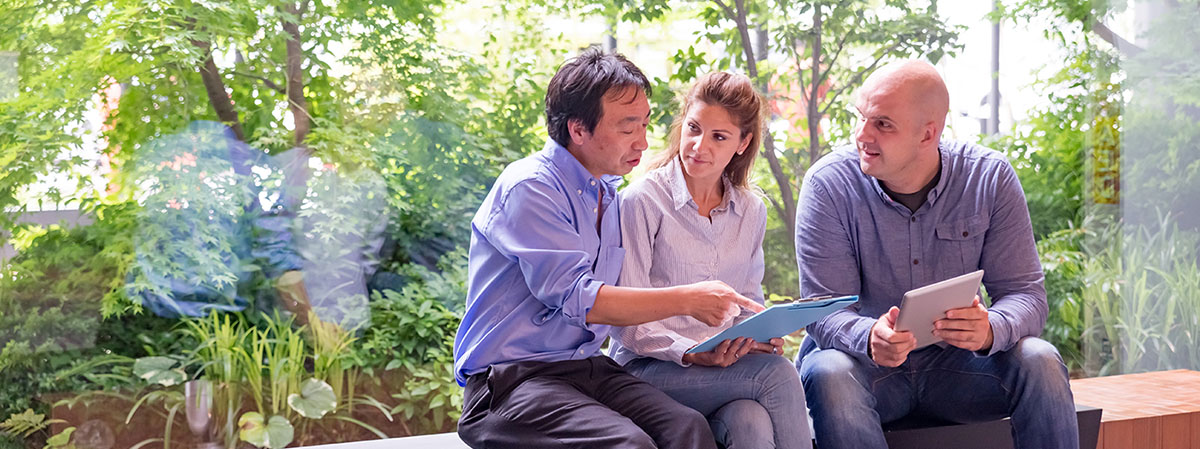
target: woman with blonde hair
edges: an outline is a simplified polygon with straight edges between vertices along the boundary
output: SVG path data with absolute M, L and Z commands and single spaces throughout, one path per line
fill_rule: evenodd
M 761 304 L 764 267 L 762 244 L 766 223 L 766 207 L 750 177 L 764 131 L 765 101 L 745 75 L 716 72 L 703 76 L 692 85 L 670 130 L 668 148 L 651 165 L 651 171 L 622 192 L 620 209 L 623 247 L 627 249 L 618 285 L 634 287 L 664 287 L 706 280 L 720 280 Z M 610 354 L 630 372 L 666 392 L 673 399 L 706 415 L 719 442 L 728 448 L 811 448 L 803 387 L 793 364 L 782 356 L 782 338 L 763 343 L 743 338 L 725 341 L 709 352 L 685 354 L 693 346 L 750 315 L 746 313 L 720 326 L 712 327 L 683 315 L 619 330 Z

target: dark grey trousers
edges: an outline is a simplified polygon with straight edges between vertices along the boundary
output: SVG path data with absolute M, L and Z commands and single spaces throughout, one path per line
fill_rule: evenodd
M 459 422 L 458 433 L 464 442 L 475 449 L 510 448 L 530 449 L 543 448 L 612 448 L 715 449 L 716 445 L 706 418 L 698 412 L 676 402 L 660 390 L 630 374 L 608 357 L 598 356 L 586 359 L 554 362 L 519 362 L 491 366 L 487 372 L 469 377 L 465 388 L 463 413 Z

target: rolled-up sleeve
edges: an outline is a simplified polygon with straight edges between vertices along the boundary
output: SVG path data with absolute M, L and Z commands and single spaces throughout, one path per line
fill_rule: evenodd
M 989 355 L 1011 349 L 1021 338 L 1040 335 L 1047 319 L 1048 309 L 1043 273 L 1037 253 L 1026 201 L 1020 184 L 1011 165 L 1005 163 L 996 174 L 996 203 L 991 213 L 990 224 L 981 253 L 980 265 L 985 271 L 983 282 L 993 300 L 989 313 L 994 339 Z
M 565 195 L 549 184 L 535 180 L 526 180 L 512 188 L 505 199 L 492 212 L 482 232 L 499 253 L 519 264 L 520 270 L 529 289 L 537 300 L 553 311 L 561 312 L 568 321 L 582 328 L 591 328 L 585 317 L 593 306 L 598 292 L 603 282 L 594 278 L 591 268 L 594 261 L 584 245 L 577 226 L 595 226 L 589 223 L 573 223 L 570 215 L 571 207 Z
M 803 297 L 855 295 L 860 293 L 860 271 L 848 231 L 837 214 L 838 206 L 816 177 L 810 177 L 803 185 L 797 206 L 796 227 L 796 254 L 799 271 L 800 290 Z M 820 347 L 836 349 L 870 362 L 867 352 L 870 330 L 875 320 L 858 315 L 856 306 L 852 306 L 832 313 L 808 326 L 807 331 Z

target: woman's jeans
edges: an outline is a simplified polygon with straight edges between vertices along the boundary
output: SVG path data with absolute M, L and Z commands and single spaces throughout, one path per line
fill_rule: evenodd
M 819 350 L 809 353 L 797 363 L 807 393 L 818 445 L 823 449 L 853 448 L 858 449 L 887 448 L 881 425 L 912 414 L 961 423 L 987 421 L 1010 416 L 1016 448 L 1079 448 L 1078 427 L 1067 371 L 1056 349 L 1044 340 L 1026 337 L 1010 350 L 986 356 L 957 348 L 932 346 L 910 353 L 906 362 L 895 368 L 881 367 L 832 349 Z
M 675 363 L 649 358 L 638 358 L 624 366 L 630 373 L 659 388 L 676 401 L 698 411 L 707 417 L 718 442 L 729 449 L 790 448 L 811 448 L 812 440 L 806 412 L 804 392 L 797 372 L 791 362 L 781 356 L 757 353 L 744 355 L 739 361 L 726 368 L 701 366 L 682 367 Z

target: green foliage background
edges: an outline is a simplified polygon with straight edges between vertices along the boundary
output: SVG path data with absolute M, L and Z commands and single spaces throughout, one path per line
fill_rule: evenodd
M 654 80 L 652 137 L 661 140 L 677 108 L 676 96 L 692 79 L 713 69 L 749 72 L 770 99 L 781 102 L 817 98 L 806 114 L 778 118 L 755 173 L 771 208 L 765 242 L 765 292 L 778 298 L 797 294 L 792 225 L 795 195 L 808 165 L 850 136 L 849 93 L 883 61 L 919 55 L 934 61 L 958 51 L 957 28 L 946 26 L 934 1 L 915 7 L 904 1 L 738 1 L 592 0 L 494 2 L 427 1 L 241 0 L 233 3 L 179 0 L 0 0 L 0 49 L 18 52 L 18 95 L 0 102 L 0 220 L 20 254 L 0 266 L 0 419 L 23 411 L 52 412 L 47 395 L 121 391 L 170 426 L 181 385 L 150 385 L 133 372 L 138 359 L 171 355 L 190 378 L 253 383 L 255 368 L 221 378 L 194 349 L 208 341 L 188 320 L 157 318 L 143 308 L 145 292 L 172 295 L 156 278 L 181 279 L 229 298 L 248 297 L 254 305 L 232 315 L 246 335 L 287 336 L 297 345 L 294 384 L 316 374 L 344 399 L 328 420 L 300 421 L 277 401 L 256 397 L 305 431 L 326 432 L 329 439 L 371 437 L 354 419 L 393 435 L 450 431 L 461 408 L 461 392 L 450 371 L 453 337 L 464 307 L 469 221 L 493 180 L 506 164 L 541 148 L 544 87 L 559 63 L 585 44 L 548 31 L 548 20 L 598 20 L 619 31 L 695 21 L 702 30 L 665 52 L 671 75 Z M 1018 22 L 1048 17 L 1057 27 L 1046 32 L 1070 55 L 1051 77 L 1038 83 L 1050 105 L 988 144 L 1009 156 L 1025 189 L 1046 277 L 1051 312 L 1044 336 L 1057 346 L 1076 376 L 1200 366 L 1196 246 L 1200 217 L 1191 204 L 1200 192 L 1198 70 L 1177 55 L 1197 54 L 1194 8 L 1163 16 L 1149 37 L 1157 45 L 1126 55 L 1097 37 L 1101 20 L 1126 5 L 1068 0 L 1006 1 L 997 17 Z M 243 252 L 247 238 L 227 231 L 253 218 L 246 207 L 283 196 L 303 258 L 327 264 L 307 274 L 339 279 L 376 271 L 366 294 L 334 288 L 312 302 L 357 313 L 362 325 L 339 334 L 319 325 L 287 325 L 298 316 L 261 314 L 282 302 L 269 265 Z M 183 143 L 181 132 L 199 121 L 226 123 L 255 159 L 279 162 L 272 171 L 243 171 L 224 146 Z M 19 214 L 35 204 L 76 204 L 94 223 L 69 229 L 16 225 Z M 95 140 L 103 143 L 113 172 L 96 187 L 95 164 L 78 151 Z M 95 131 L 81 125 L 117 85 L 120 104 Z M 71 181 L 41 194 L 37 182 L 52 174 Z M 327 357 L 329 335 L 346 346 L 339 357 Z M 444 31 L 465 22 L 471 36 L 449 36 Z M 52 436 L 45 429 L 24 442 L 41 444 Z M 293 73 L 289 54 L 301 59 Z

